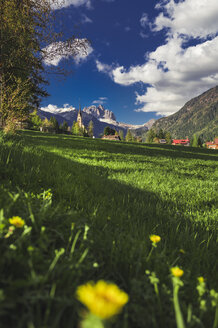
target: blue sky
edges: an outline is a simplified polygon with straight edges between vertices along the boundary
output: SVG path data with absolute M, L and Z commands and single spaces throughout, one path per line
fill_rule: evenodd
M 181 108 L 186 101 L 208 89 L 218 84 L 218 67 L 217 63 L 218 43 L 218 0 L 148 0 L 60 0 L 58 9 L 54 6 L 56 16 L 56 28 L 63 27 L 66 36 L 73 34 L 79 39 L 87 38 L 91 42 L 86 54 L 82 53 L 74 57 L 67 54 L 46 60 L 45 65 L 50 66 L 56 66 L 68 63 L 68 67 L 73 70 L 74 74 L 61 81 L 54 77 L 49 76 L 50 85 L 47 89 L 51 96 L 43 101 L 42 106 L 52 105 L 56 108 L 61 108 L 65 103 L 77 107 L 81 101 L 81 107 L 102 104 L 108 109 L 113 111 L 118 121 L 135 124 L 142 124 L 151 119 L 172 114 Z

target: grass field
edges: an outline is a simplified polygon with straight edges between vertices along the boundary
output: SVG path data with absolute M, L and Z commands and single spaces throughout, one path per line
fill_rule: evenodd
M 215 317 L 216 308 L 218 316 L 218 295 L 210 290 L 218 291 L 217 232 L 218 206 L 218 152 L 199 148 L 106 141 L 72 136 L 41 134 L 37 132 L 24 131 L 15 137 L 7 138 L 1 135 L 0 146 L 0 237 L 1 252 L 0 263 L 0 327 L 21 328 L 78 327 L 79 315 L 82 306 L 75 298 L 76 287 L 88 281 L 102 279 L 115 283 L 129 295 L 129 301 L 122 312 L 111 325 L 116 328 L 176 327 L 176 323 L 173 304 L 173 291 L 170 267 L 179 266 L 185 272 L 181 279 L 184 283 L 179 292 L 179 299 L 186 327 L 218 327 Z M 20 216 L 27 224 L 21 229 L 17 228 L 8 234 L 9 225 L 8 219 L 14 216 Z M 151 234 L 158 234 L 162 239 L 151 252 L 152 244 L 149 238 Z M 204 292 L 200 297 L 197 289 L 199 275 L 205 278 Z M 154 275 L 159 279 L 154 282 Z

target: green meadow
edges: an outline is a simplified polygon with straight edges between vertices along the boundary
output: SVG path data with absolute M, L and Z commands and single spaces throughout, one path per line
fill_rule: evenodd
M 0 136 L 0 307 L 0 328 L 74 328 L 78 327 L 80 315 L 84 308 L 75 297 L 77 287 L 89 281 L 105 280 L 116 284 L 129 295 L 129 301 L 121 313 L 110 322 L 113 328 L 176 327 L 176 322 L 173 303 L 173 288 L 170 268 L 177 266 L 185 272 L 181 278 L 183 283 L 179 291 L 179 302 L 186 327 L 218 327 L 218 261 L 217 232 L 218 206 L 218 151 L 188 147 L 118 142 L 62 135 L 42 134 L 38 132 L 25 131 L 14 137 Z M 20 216 L 25 222 L 25 226 L 10 231 L 9 219 L 14 216 Z M 154 247 L 149 238 L 151 234 L 160 235 L 161 241 Z M 203 286 L 198 280 L 199 276 L 204 278 Z

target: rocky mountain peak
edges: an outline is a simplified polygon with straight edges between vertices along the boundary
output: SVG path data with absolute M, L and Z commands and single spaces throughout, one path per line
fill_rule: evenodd
M 83 112 L 90 114 L 98 119 L 100 119 L 116 121 L 116 118 L 113 112 L 107 109 L 105 109 L 103 105 L 97 105 L 99 106 L 91 105 L 93 106 L 85 107 L 84 106 Z

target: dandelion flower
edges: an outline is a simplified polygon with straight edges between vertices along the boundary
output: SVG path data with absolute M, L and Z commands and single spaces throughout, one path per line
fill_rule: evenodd
M 50 192 L 46 192 L 44 198 L 45 200 L 46 198 L 46 200 L 51 198 L 52 197 L 52 193 Z
M 204 282 L 204 278 L 201 276 L 197 278 L 199 283 L 203 283 Z
M 178 267 L 173 267 L 172 269 L 171 267 L 171 272 L 173 276 L 177 277 L 181 277 L 184 273 L 184 271 Z
M 128 301 L 128 295 L 117 287 L 115 284 L 106 283 L 105 281 L 101 280 L 96 283 L 89 282 L 86 284 L 79 286 L 76 293 L 77 299 L 87 307 L 91 313 L 95 315 L 101 319 L 107 319 L 121 312 L 122 308 Z
M 161 238 L 159 235 L 151 235 L 150 238 L 151 241 L 156 244 L 156 243 L 160 242 Z
M 17 216 L 13 216 L 13 217 L 9 219 L 10 224 L 16 227 L 17 228 L 22 228 L 24 226 L 25 222 L 21 217 Z

